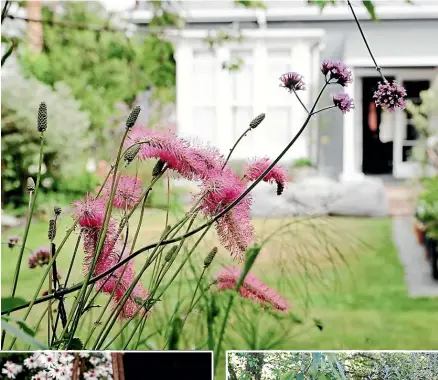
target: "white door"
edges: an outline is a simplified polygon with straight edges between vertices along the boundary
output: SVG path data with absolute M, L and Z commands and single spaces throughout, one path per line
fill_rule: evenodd
M 410 178 L 421 175 L 421 168 L 420 164 L 410 159 L 413 148 L 420 143 L 418 134 L 411 122 L 410 115 L 406 110 L 402 111 L 398 110 L 391 116 L 387 119 L 393 121 L 394 128 L 393 163 L 393 176 L 397 178 Z M 434 75 L 434 69 L 425 69 L 409 70 L 407 69 L 397 72 L 395 76 L 397 83 L 406 88 L 407 94 L 407 98 L 416 104 L 420 104 L 421 101 L 419 96 L 420 92 L 429 88 L 432 82 Z

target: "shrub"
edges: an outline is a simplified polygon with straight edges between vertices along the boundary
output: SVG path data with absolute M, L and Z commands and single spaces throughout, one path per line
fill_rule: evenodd
M 38 157 L 40 138 L 36 126 L 36 119 L 35 112 L 41 99 L 45 99 L 49 109 L 48 118 L 48 127 L 45 140 L 45 152 L 42 173 L 42 190 L 47 191 L 55 189 L 60 178 L 70 176 L 82 168 L 78 167 L 77 162 L 81 155 L 90 145 L 92 138 L 88 132 L 90 124 L 87 113 L 80 111 L 80 104 L 72 96 L 70 89 L 64 83 L 56 83 L 53 89 L 33 79 L 27 79 L 18 73 L 13 75 L 2 77 L 2 105 L 1 109 L 2 121 L 1 131 L 2 139 L 2 194 L 3 202 L 18 206 L 23 203 L 26 179 L 29 176 L 36 176 L 38 169 Z

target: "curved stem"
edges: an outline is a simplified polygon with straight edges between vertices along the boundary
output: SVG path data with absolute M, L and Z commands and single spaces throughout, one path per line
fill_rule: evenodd
M 359 30 L 363 40 L 365 44 L 369 54 L 373 61 L 376 69 L 379 73 L 383 81 L 386 81 L 386 79 L 382 72 L 382 71 L 381 67 L 377 64 L 376 60 L 373 55 L 368 43 L 361 26 L 359 21 L 355 13 L 351 3 L 349 0 L 347 0 L 347 3 L 352 13 Z
M 312 116 L 325 110 L 332 109 L 330 108 L 335 108 L 336 106 L 334 105 L 330 105 L 332 106 L 328 106 L 321 109 L 313 112 L 312 115 Z
M 291 87 L 293 88 L 291 88 L 294 94 L 306 112 L 308 115 L 309 113 L 309 111 L 297 93 L 295 89 L 295 88 Z

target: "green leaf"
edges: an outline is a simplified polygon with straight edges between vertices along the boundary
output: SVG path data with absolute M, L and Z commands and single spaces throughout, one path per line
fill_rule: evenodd
M 291 380 L 300 379 L 297 377 L 295 377 L 295 372 L 293 371 L 292 371 L 285 373 L 281 378 L 281 380 Z
M 23 320 L 15 318 L 11 316 L 3 316 L 2 319 L 8 322 L 11 321 L 17 323 L 22 330 L 33 337 L 35 336 L 36 332 L 36 331 L 29 327 Z
M 298 375 L 297 373 L 296 380 L 304 380 L 304 373 L 299 373 Z
M 38 341 L 24 331 L 9 323 L 6 319 L 2 317 L 2 327 L 6 332 L 20 340 L 31 345 L 32 347 L 43 350 L 48 350 L 48 347 L 44 344 Z
M 73 338 L 70 343 L 68 349 L 71 350 L 82 350 L 84 347 L 82 341 L 78 338 Z
M 363 0 L 362 2 L 365 7 L 370 15 L 373 21 L 378 21 L 377 14 L 376 16 L 374 4 L 369 0 Z
M 26 303 L 26 302 L 23 298 L 17 297 L 2 297 L 1 300 L 1 313 L 6 313 L 18 306 L 20 306 Z

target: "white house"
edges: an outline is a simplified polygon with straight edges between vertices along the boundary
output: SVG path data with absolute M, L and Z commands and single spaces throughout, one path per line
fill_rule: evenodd
M 189 1 L 180 3 L 181 13 L 186 22 L 184 29 L 170 33 L 175 45 L 177 72 L 177 110 L 178 132 L 185 136 L 194 136 L 210 142 L 226 153 L 254 116 L 266 112 L 266 121 L 243 140 L 233 157 L 239 160 L 255 156 L 276 157 L 300 128 L 307 114 L 297 100 L 279 85 L 279 77 L 285 72 L 296 71 L 304 76 L 308 91 L 299 93 L 303 102 L 310 108 L 323 82 L 320 66 L 322 59 L 338 59 L 344 61 L 352 70 L 356 81 L 345 89 L 355 99 L 356 109 L 344 115 L 337 108 L 320 113 L 285 157 L 285 162 L 309 156 L 322 172 L 347 180 L 353 180 L 367 174 L 392 174 L 399 179 L 413 176 L 418 168 L 408 160 L 411 147 L 416 144 L 417 137 L 406 113 L 401 111 L 386 115 L 372 109 L 372 94 L 379 78 L 352 16 L 346 4 L 327 7 L 321 12 L 318 7 L 307 5 L 307 1 L 265 1 L 266 9 L 248 9 L 235 6 L 232 0 L 215 1 Z M 396 80 L 407 88 L 409 98 L 416 100 L 420 91 L 427 88 L 438 71 L 438 1 L 416 1 L 414 6 L 403 0 L 377 1 L 376 12 L 381 21 L 373 22 L 359 0 L 353 3 L 372 50 L 386 77 Z M 204 39 L 221 29 L 228 31 L 239 28 L 244 38 L 238 42 L 228 42 L 211 50 Z M 140 28 L 148 24 L 153 15 L 146 1 L 132 13 L 132 19 Z M 224 70 L 223 63 L 241 57 L 245 64 L 237 71 Z M 330 91 L 322 98 L 321 107 L 330 105 Z

